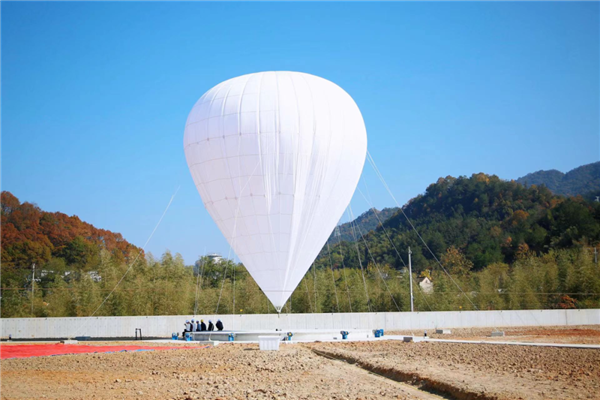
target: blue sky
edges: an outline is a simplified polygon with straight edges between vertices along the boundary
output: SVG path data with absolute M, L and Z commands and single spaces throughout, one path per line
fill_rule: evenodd
M 182 187 L 147 249 L 158 256 L 166 249 L 181 253 L 189 264 L 206 250 L 228 254 L 228 245 L 205 210 L 186 166 L 182 143 L 185 120 L 195 101 L 215 84 L 235 76 L 264 70 L 294 70 L 318 75 L 337 83 L 355 99 L 365 118 L 370 151 L 398 200 L 403 204 L 441 176 L 486 172 L 510 180 L 541 169 L 567 170 L 599 160 L 599 3 L 471 3 L 248 3 L 2 2 L 2 190 L 9 190 L 22 201 L 35 202 L 44 210 L 74 214 L 98 227 L 122 233 L 127 240 L 139 246 L 143 245 L 176 188 Z M 394 205 L 367 164 L 360 187 L 368 189 L 377 208 Z M 357 193 L 351 205 L 356 215 L 368 206 Z

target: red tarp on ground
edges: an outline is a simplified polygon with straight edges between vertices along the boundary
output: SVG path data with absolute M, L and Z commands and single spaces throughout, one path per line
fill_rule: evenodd
M 158 350 L 181 349 L 192 349 L 205 348 L 209 346 L 197 347 L 179 346 L 175 347 L 161 346 L 152 347 L 150 346 L 101 346 L 81 345 L 59 344 L 50 344 L 42 345 L 28 344 L 26 345 L 0 345 L 0 359 L 33 357 L 59 355 L 87 353 L 102 353 L 128 351 L 147 351 Z

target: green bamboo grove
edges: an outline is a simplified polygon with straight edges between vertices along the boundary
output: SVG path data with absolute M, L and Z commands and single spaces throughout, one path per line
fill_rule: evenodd
M 166 252 L 159 260 L 150 256 L 138 260 L 130 267 L 102 251 L 95 271 L 38 273 L 32 289 L 30 279 L 24 288 L 22 282 L 10 279 L 3 281 L 2 298 L 2 317 L 41 317 L 214 314 L 263 314 L 276 312 L 244 267 L 229 260 L 217 263 L 205 257 L 200 258 L 194 266 L 186 266 L 182 257 Z M 457 251 L 450 251 L 442 258 L 450 277 L 439 268 L 413 274 L 415 311 L 581 308 L 600 308 L 600 268 L 594 261 L 593 248 L 582 248 L 551 251 L 540 256 L 529 253 L 519 256 L 512 264 L 494 263 L 479 271 L 470 270 L 468 260 Z M 409 274 L 405 269 L 397 270 L 389 266 L 370 263 L 362 268 L 311 268 L 281 312 L 312 313 L 410 311 Z M 432 279 L 433 291 L 425 294 L 418 284 L 426 276 Z M 128 269 L 121 283 L 112 291 Z

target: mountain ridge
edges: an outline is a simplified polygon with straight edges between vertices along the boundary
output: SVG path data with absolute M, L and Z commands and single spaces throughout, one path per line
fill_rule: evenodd
M 556 249 L 562 249 L 600 243 L 600 204 L 581 197 L 566 197 L 554 195 L 545 185 L 526 187 L 514 181 L 502 180 L 496 176 L 480 173 L 467 177 L 446 177 L 429 186 L 424 193 L 410 200 L 403 209 L 437 259 L 442 259 L 448 251 L 459 251 L 470 262 L 471 268 L 478 270 L 495 263 L 510 264 L 523 254 L 530 252 L 540 255 Z M 344 265 L 358 268 L 361 260 L 373 261 L 395 268 L 401 268 L 404 264 L 393 247 L 404 253 L 400 256 L 405 258 L 405 252 L 411 246 L 417 271 L 436 267 L 435 259 L 414 231 L 402 213 L 395 213 L 383 223 L 385 229 L 379 228 L 365 235 L 368 250 L 362 242 L 356 243 L 343 242 L 332 248 L 332 259 L 337 262 L 344 259 Z M 315 263 L 321 267 L 329 267 L 328 253 L 323 251 Z M 392 238 L 394 246 L 390 244 L 388 236 Z M 358 246 L 362 254 L 357 257 Z
M 379 210 L 372 208 L 362 213 L 352 221 L 341 224 L 336 227 L 328 240 L 329 245 L 339 242 L 337 241 L 355 241 L 356 237 L 359 237 L 361 232 L 364 235 L 377 228 L 380 224 L 384 222 L 399 210 L 396 206 Z
M 583 165 L 564 173 L 555 169 L 547 170 L 541 170 L 525 175 L 515 181 L 527 187 L 534 185 L 538 186 L 543 185 L 547 187 L 551 192 L 558 195 L 569 196 L 586 195 L 600 190 L 600 161 L 593 163 Z

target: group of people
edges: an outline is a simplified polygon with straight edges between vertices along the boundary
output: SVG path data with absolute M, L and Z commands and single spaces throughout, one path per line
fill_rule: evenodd
M 214 326 L 211 320 L 208 321 L 208 327 L 203 320 L 196 321 L 193 319 L 191 321 L 186 319 L 183 335 L 185 338 L 185 333 L 190 332 L 213 331 L 215 330 L 215 326 L 218 331 L 222 331 L 224 328 L 223 324 L 221 320 L 217 320 L 216 324 Z

